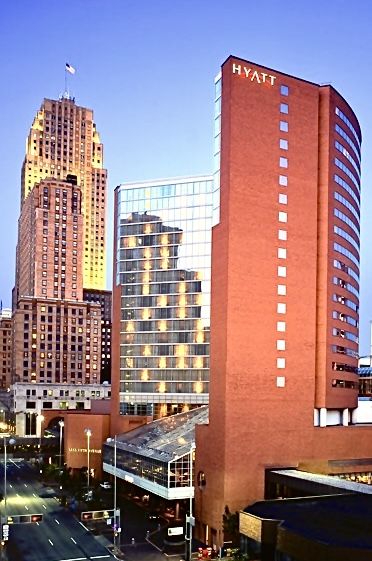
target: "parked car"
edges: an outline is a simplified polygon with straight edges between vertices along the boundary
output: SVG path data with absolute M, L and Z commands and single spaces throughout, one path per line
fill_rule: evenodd
M 150 511 L 148 514 L 148 519 L 151 520 L 159 520 L 160 517 L 158 512 L 154 511 Z
M 105 489 L 111 489 L 112 486 L 111 485 L 109 482 L 104 482 L 100 484 L 101 487 Z

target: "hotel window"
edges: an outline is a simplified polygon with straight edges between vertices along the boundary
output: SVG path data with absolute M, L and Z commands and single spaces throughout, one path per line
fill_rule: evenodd
M 284 114 L 288 114 L 289 109 L 288 104 L 282 103 L 280 105 L 280 112 Z
M 285 367 L 285 358 L 277 358 L 277 368 L 282 369 L 286 368 Z
M 285 340 L 277 340 L 277 350 L 283 350 L 283 352 L 286 348 L 286 344 Z
M 280 295 L 286 295 L 286 285 L 279 284 L 277 287 L 277 294 Z
M 280 149 L 287 150 L 288 150 L 288 141 L 284 139 L 280 139 Z
M 279 185 L 283 186 L 287 186 L 288 184 L 288 177 L 284 175 L 279 175 Z
M 282 259 L 286 259 L 287 257 L 287 250 L 284 248 L 278 248 L 278 258 Z
M 277 324 L 277 331 L 280 332 L 285 332 L 286 330 L 286 322 L 280 321 L 278 321 Z
M 285 212 L 280 211 L 278 214 L 278 218 L 279 222 L 286 223 L 287 221 L 287 213 Z
M 287 202 L 287 195 L 285 194 L 279 194 L 279 203 L 281 204 L 285 204 L 286 206 Z
M 278 239 L 283 241 L 287 240 L 287 231 L 285 230 L 280 229 L 279 231 L 278 229 Z
M 284 303 L 278 303 L 277 306 L 277 313 L 284 314 L 286 313 L 286 304 Z
M 280 131 L 284 132 L 288 132 L 288 122 L 286 121 L 281 120 L 280 123 Z
M 281 85 L 280 88 L 280 94 L 284 96 L 288 96 L 289 94 L 289 90 L 288 86 L 284 85 Z
M 279 162 L 279 166 L 283 168 L 288 168 L 288 159 L 284 157 L 280 157 Z
M 283 266 L 278 266 L 277 272 L 278 270 L 278 276 L 281 277 L 286 277 L 286 270 L 287 268 Z

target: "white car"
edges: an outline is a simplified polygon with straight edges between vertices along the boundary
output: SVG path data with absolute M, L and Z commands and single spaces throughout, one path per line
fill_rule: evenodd
M 100 484 L 101 487 L 105 489 L 111 489 L 112 486 L 111 485 L 109 482 L 104 482 Z

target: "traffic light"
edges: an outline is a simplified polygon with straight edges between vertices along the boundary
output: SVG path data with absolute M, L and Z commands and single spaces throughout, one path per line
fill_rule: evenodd
M 41 514 L 33 514 L 35 515 L 31 515 L 31 523 L 42 522 L 43 520 L 43 515 Z

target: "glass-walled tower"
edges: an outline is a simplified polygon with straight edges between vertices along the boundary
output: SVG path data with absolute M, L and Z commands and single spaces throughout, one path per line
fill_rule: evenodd
M 153 182 L 122 184 L 116 190 L 117 207 L 116 212 L 116 273 L 113 301 L 114 308 L 120 307 L 119 325 L 114 326 L 114 331 L 120 333 L 120 338 L 113 347 L 113 354 L 119 353 L 120 384 L 119 389 L 120 403 L 119 407 L 121 415 L 145 415 L 159 418 L 208 403 L 209 364 L 210 289 L 212 202 L 213 180 L 209 175 L 188 178 Z

